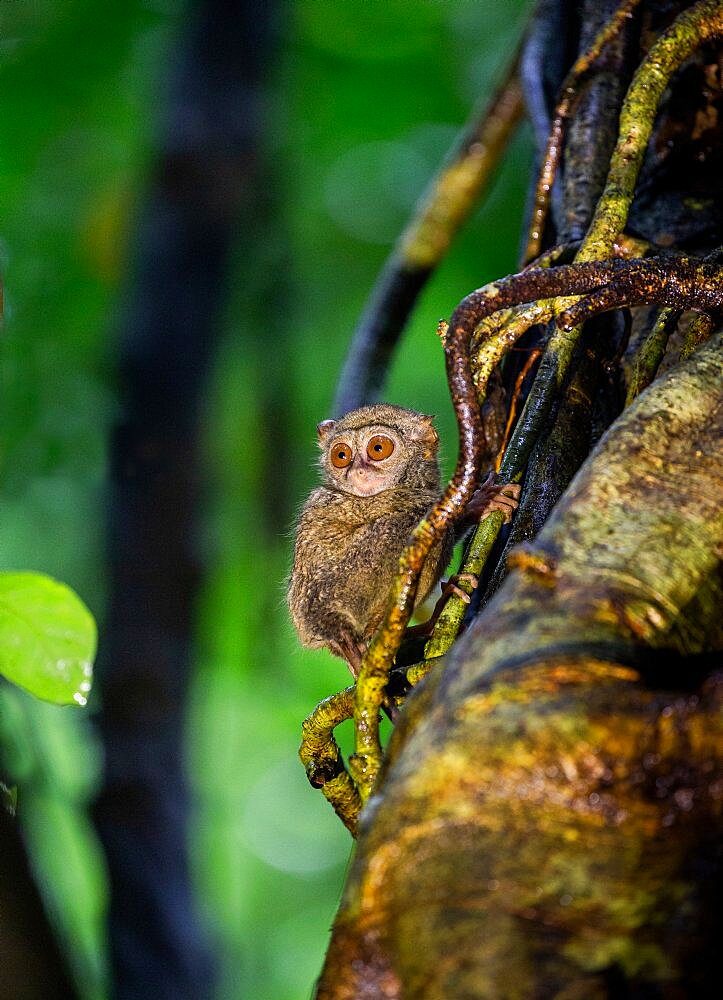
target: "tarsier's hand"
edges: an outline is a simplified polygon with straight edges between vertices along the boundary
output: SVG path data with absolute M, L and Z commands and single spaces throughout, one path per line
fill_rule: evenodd
M 480 520 L 488 514 L 494 511 L 499 511 L 504 515 L 505 523 L 509 523 L 514 512 L 518 506 L 521 488 L 519 484 L 510 483 L 497 485 L 494 482 L 495 475 L 492 471 L 486 480 L 475 492 L 468 503 L 465 513 L 465 522 L 469 523 Z

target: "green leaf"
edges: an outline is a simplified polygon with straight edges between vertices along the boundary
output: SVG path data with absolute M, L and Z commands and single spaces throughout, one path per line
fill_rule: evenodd
M 47 576 L 33 573 L 0 573 L 0 674 L 39 698 L 59 704 L 85 705 L 92 680 L 92 664 L 96 649 L 96 626 L 92 616 L 84 604 L 70 588 Z

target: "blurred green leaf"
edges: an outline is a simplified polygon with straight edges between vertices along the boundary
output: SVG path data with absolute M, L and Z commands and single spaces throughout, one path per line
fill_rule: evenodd
M 39 698 L 59 704 L 85 704 L 91 684 L 93 660 L 96 648 L 96 628 L 94 620 L 87 608 L 71 589 L 47 576 L 33 573 L 1 573 L 0 578 L 0 672 L 9 680 Z

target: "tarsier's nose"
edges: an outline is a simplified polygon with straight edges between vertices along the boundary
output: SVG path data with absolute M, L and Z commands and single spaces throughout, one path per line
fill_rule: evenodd
M 353 488 L 365 491 L 371 488 L 373 484 L 377 482 L 378 476 L 378 470 L 357 453 L 352 462 L 347 468 L 345 477 L 350 486 L 354 484 Z
M 368 473 L 372 470 L 372 466 L 366 461 L 362 455 L 357 452 L 354 456 L 353 460 L 347 470 L 347 476 L 352 473 L 360 474 L 364 474 Z

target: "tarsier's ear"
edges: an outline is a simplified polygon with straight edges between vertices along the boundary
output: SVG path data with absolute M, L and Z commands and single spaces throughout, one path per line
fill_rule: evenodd
M 320 447 L 324 447 L 325 442 L 328 436 L 336 424 L 336 421 L 332 419 L 327 419 L 320 422 L 317 426 L 317 440 Z
M 435 418 L 434 415 L 428 415 L 420 414 L 420 428 L 419 439 L 422 443 L 424 448 L 424 458 L 432 457 L 436 454 L 439 442 L 439 437 L 433 422 Z

